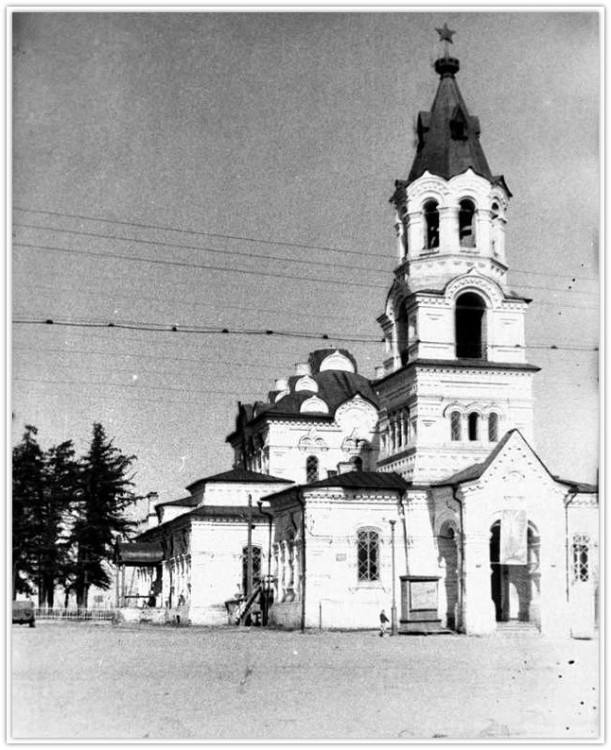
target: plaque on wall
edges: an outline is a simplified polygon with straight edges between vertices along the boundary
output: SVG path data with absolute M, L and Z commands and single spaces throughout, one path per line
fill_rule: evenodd
M 417 610 L 437 610 L 437 580 L 429 581 L 410 581 L 410 608 L 412 611 Z

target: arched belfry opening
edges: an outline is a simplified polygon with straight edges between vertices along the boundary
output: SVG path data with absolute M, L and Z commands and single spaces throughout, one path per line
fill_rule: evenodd
M 465 292 L 456 299 L 455 316 L 456 356 L 460 358 L 467 358 L 480 359 L 485 357 L 485 316 L 486 306 L 483 300 L 478 294 L 471 292 Z
M 424 205 L 425 233 L 425 249 L 434 249 L 439 247 L 439 214 L 438 203 L 434 200 L 429 200 Z
M 540 624 L 540 568 L 539 564 L 540 544 L 540 536 L 534 524 L 526 519 L 525 511 L 508 511 L 501 520 L 495 522 L 490 529 L 491 597 L 494 604 L 496 621 L 501 622 L 519 621 Z
M 475 247 L 475 205 L 471 200 L 465 199 L 460 202 L 459 207 L 459 239 L 461 247 Z

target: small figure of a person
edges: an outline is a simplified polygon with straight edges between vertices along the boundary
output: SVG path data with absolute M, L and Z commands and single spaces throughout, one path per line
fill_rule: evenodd
M 386 615 L 384 609 L 382 609 L 379 616 L 380 622 L 380 630 L 379 634 L 382 638 L 386 632 L 387 628 L 387 624 L 389 620 Z

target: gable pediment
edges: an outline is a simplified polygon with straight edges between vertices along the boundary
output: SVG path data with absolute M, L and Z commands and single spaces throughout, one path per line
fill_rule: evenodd
M 512 430 L 504 438 L 489 459 L 489 463 L 482 472 L 478 480 L 479 485 L 498 485 L 498 493 L 504 496 L 509 495 L 519 497 L 530 493 L 533 484 L 540 486 L 544 485 L 550 489 L 558 488 L 558 484 L 538 456 L 518 430 Z

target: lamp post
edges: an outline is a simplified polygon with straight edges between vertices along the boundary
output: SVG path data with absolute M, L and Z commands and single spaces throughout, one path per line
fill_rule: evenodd
M 397 631 L 396 604 L 396 587 L 395 564 L 395 520 L 391 520 L 389 521 L 391 528 L 391 543 L 392 565 L 392 595 L 391 618 L 391 636 L 396 635 Z

